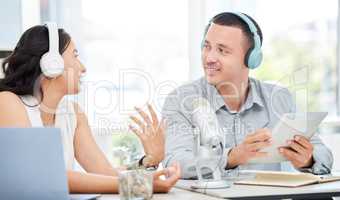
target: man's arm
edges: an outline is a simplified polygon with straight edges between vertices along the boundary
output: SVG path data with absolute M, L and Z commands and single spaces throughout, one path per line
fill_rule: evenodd
M 333 162 L 333 157 L 332 153 L 329 148 L 325 147 L 327 146 L 325 145 L 317 134 L 315 134 L 311 139 L 310 141 L 314 148 L 313 153 L 313 160 L 314 162 L 310 170 L 311 170 L 312 173 L 317 174 L 326 174 L 330 173 L 332 168 Z

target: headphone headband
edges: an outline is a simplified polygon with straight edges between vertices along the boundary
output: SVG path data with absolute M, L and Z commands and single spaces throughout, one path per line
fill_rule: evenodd
M 46 26 L 48 30 L 49 40 L 49 53 L 53 53 L 59 54 L 59 42 L 58 31 L 57 24 L 54 22 L 48 22 L 44 25 Z
M 236 13 L 232 13 L 234 14 L 242 19 L 248 26 L 252 34 L 253 32 L 254 36 L 257 35 L 258 35 L 258 31 L 255 25 L 249 18 L 249 17 L 244 14 L 239 12 L 234 12 Z

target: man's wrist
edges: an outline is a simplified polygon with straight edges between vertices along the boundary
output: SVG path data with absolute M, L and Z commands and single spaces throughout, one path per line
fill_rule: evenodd
M 147 168 L 157 168 L 158 166 L 158 164 L 155 164 L 153 160 L 153 157 L 150 155 L 144 155 L 139 161 L 139 165 L 144 167 Z
M 313 166 L 315 162 L 313 157 L 312 156 L 308 162 L 307 162 L 305 166 L 301 167 L 302 168 L 312 168 L 312 166 Z
M 236 167 L 237 167 L 237 165 L 236 161 L 234 157 L 234 151 L 235 149 L 233 148 L 232 147 L 228 153 L 228 158 L 227 162 L 226 169 L 232 169 Z

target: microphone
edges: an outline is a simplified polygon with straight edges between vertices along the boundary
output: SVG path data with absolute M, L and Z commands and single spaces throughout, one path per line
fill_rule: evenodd
M 194 100 L 193 101 L 193 106 L 192 121 L 196 128 L 197 126 L 200 131 L 200 144 L 204 146 L 210 146 L 211 148 L 215 148 L 222 144 L 223 146 L 221 135 L 220 137 L 219 131 L 219 127 L 217 117 L 214 111 L 207 100 L 207 99 L 201 97 Z
M 193 108 L 192 117 L 192 121 L 193 125 L 199 129 L 199 135 L 195 130 L 194 139 L 194 152 L 196 165 L 196 169 L 198 180 L 190 187 L 196 189 L 221 188 L 226 188 L 231 186 L 224 180 L 222 180 L 222 171 L 219 166 L 223 158 L 224 142 L 223 138 L 219 131 L 219 127 L 217 117 L 209 102 L 205 98 L 199 97 L 201 98 L 194 99 L 192 103 Z M 208 179 L 204 178 L 205 172 L 209 171 L 213 177 Z

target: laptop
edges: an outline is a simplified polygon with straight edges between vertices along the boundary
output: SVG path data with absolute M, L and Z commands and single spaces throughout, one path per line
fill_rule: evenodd
M 85 200 L 96 199 L 101 195 L 69 195 L 66 171 L 63 157 L 63 153 L 60 130 L 55 128 L 0 128 L 0 189 L 1 199 L 12 200 L 36 200 L 40 199 L 49 200 Z

